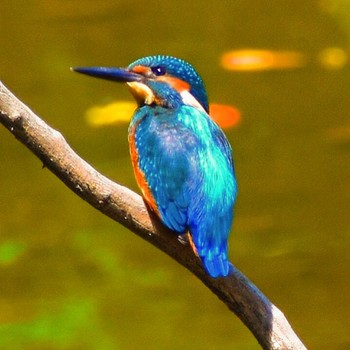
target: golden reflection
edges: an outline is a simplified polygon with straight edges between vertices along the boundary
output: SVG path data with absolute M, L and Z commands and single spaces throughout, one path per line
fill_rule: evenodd
M 319 63 L 324 67 L 328 69 L 334 70 L 343 68 L 347 63 L 348 61 L 348 55 L 345 51 L 344 49 L 336 47 L 329 47 L 320 51 L 320 52 L 318 56 Z
M 136 106 L 135 102 L 123 101 L 115 101 L 117 102 L 110 103 L 106 105 L 100 106 L 94 106 L 88 109 L 85 116 L 87 121 L 89 125 L 96 127 L 109 125 L 121 123 L 128 123 L 135 110 Z

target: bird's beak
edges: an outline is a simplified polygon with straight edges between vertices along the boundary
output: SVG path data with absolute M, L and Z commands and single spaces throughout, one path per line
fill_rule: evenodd
M 107 80 L 126 83 L 129 87 L 131 92 L 139 105 L 146 104 L 152 104 L 155 100 L 155 96 L 152 90 L 146 85 L 145 81 L 145 77 L 141 74 L 136 73 L 128 69 L 124 68 L 100 67 L 72 67 L 71 70 L 79 73 Z
M 107 80 L 126 83 L 131 82 L 139 82 L 143 79 L 142 75 L 136 73 L 124 68 L 104 67 L 72 67 L 71 70 L 79 73 Z

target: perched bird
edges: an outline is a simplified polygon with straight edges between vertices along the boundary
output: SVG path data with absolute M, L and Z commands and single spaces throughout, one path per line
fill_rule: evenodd
M 175 57 L 159 55 L 140 58 L 125 68 L 87 67 L 72 68 L 77 72 L 104 79 L 127 83 L 138 104 L 129 127 L 129 137 L 130 152 L 136 180 L 147 203 L 167 227 L 179 234 L 189 233 L 195 251 L 201 259 L 207 272 L 213 277 L 227 276 L 229 272 L 228 248 L 227 243 L 233 219 L 233 208 L 237 190 L 231 147 L 222 130 L 209 116 L 209 105 L 204 83 L 194 68 L 188 63 Z

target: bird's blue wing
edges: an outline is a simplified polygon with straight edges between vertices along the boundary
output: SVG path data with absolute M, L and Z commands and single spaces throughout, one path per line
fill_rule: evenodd
M 138 155 L 138 166 L 144 175 L 146 181 L 155 201 L 159 215 L 165 225 L 171 229 L 179 233 L 185 233 L 188 227 L 188 211 L 191 200 L 191 195 L 188 188 L 189 179 L 194 175 L 191 172 L 191 148 L 195 148 L 195 139 L 191 132 L 181 124 L 176 123 L 176 120 L 165 120 L 155 118 L 146 114 L 142 117 L 142 121 L 138 123 L 135 135 L 135 142 Z

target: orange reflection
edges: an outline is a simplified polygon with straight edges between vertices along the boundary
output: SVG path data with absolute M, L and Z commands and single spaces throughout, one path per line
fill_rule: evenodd
M 230 128 L 235 126 L 240 122 L 241 118 L 241 114 L 239 110 L 233 106 L 220 104 L 216 104 L 212 103 L 214 104 L 210 104 L 210 115 L 213 120 L 222 128 L 227 129 L 225 128 Z
M 279 51 L 269 50 L 247 49 L 238 50 L 230 51 L 224 54 L 221 59 L 221 64 L 226 70 L 241 71 L 253 71 L 274 70 L 298 68 L 305 66 L 305 57 L 302 53 L 295 51 Z

